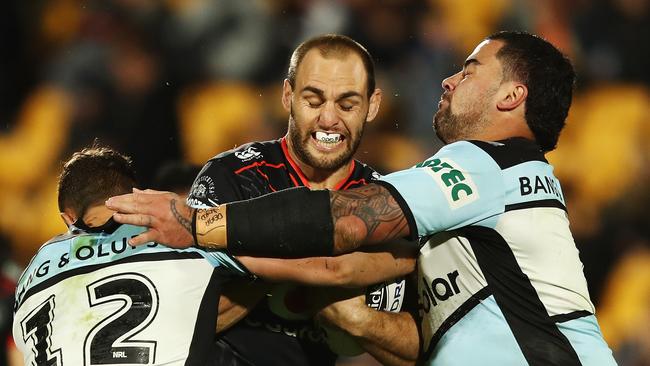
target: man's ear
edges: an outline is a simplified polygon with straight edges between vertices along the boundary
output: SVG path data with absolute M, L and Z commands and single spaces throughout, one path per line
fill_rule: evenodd
M 291 112 L 291 100 L 293 92 L 293 89 L 288 79 L 284 79 L 283 85 L 282 100 L 282 104 L 284 108 L 287 112 Z
M 368 113 L 366 118 L 366 122 L 371 122 L 375 118 L 378 113 L 382 98 L 382 93 L 381 89 L 377 88 L 376 88 L 371 96 L 369 100 L 369 108 Z
M 76 220 L 77 222 L 77 217 L 75 213 L 71 210 L 69 209 L 65 209 L 64 212 L 61 212 L 60 215 L 66 225 L 66 226 L 70 227 Z
M 527 88 L 524 84 L 517 82 L 505 82 L 502 86 L 503 93 L 497 102 L 497 106 L 498 110 L 503 111 L 510 111 L 515 109 L 524 103 L 527 97 L 528 92 Z

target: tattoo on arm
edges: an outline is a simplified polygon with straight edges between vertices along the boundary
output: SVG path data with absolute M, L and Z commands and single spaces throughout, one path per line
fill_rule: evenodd
M 170 209 L 172 213 L 178 222 L 191 234 L 192 234 L 192 225 L 190 220 L 182 216 L 181 214 L 176 207 L 176 201 L 177 200 L 173 199 L 170 202 Z
M 358 247 L 360 242 L 377 243 L 396 238 L 407 236 L 410 231 L 402 209 L 388 190 L 381 185 L 370 184 L 359 188 L 345 191 L 330 191 L 330 198 L 333 220 L 335 227 L 354 227 L 353 224 L 361 223 L 365 230 L 352 229 L 344 230 L 339 234 L 342 240 L 349 243 L 353 247 Z

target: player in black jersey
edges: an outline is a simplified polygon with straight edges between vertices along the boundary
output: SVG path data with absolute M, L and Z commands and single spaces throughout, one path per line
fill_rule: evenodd
M 294 187 L 340 190 L 362 186 L 379 177 L 375 170 L 352 158 L 360 142 L 365 124 L 375 119 L 381 99 L 381 90 L 375 88 L 373 63 L 367 51 L 356 42 L 344 36 L 328 35 L 314 38 L 303 43 L 294 51 L 283 87 L 282 104 L 289 114 L 288 132 L 285 137 L 274 141 L 250 143 L 216 156 L 207 163 L 195 181 L 188 198 L 188 204 L 195 207 L 214 206 L 218 204 L 252 198 L 276 191 Z M 312 320 L 316 304 L 311 302 L 304 288 L 282 283 L 271 286 L 265 286 L 230 283 L 230 294 L 220 305 L 220 328 L 228 327 L 231 321 L 239 319 L 253 306 L 252 310 L 244 319 L 222 333 L 217 345 L 220 350 L 220 361 L 224 364 L 242 362 L 257 365 L 333 365 L 337 356 L 327 343 L 328 335 Z M 239 258 L 253 273 L 272 262 L 261 262 L 252 258 Z M 386 256 L 386 265 L 402 259 Z M 302 276 L 309 267 L 295 267 L 303 269 Z M 402 247 L 402 253 L 410 252 Z

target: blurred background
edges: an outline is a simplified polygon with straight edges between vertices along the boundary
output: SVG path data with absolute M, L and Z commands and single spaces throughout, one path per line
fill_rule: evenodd
M 430 128 L 440 95 L 442 79 L 460 69 L 465 58 L 484 37 L 497 30 L 526 30 L 546 37 L 574 61 L 579 75 L 577 91 L 559 149 L 548 155 L 561 179 L 574 232 L 602 329 L 620 365 L 650 365 L 650 98 L 650 0 L 419 0 L 322 0 L 12 0 L 4 3 L 0 18 L 0 293 L 0 366 L 13 356 L 10 331 L 13 288 L 18 275 L 40 245 L 51 237 L 66 230 L 57 210 L 56 181 L 63 160 L 76 150 L 91 144 L 96 139 L 134 157 L 142 186 L 169 189 L 189 184 L 198 167 L 214 155 L 248 141 L 280 138 L 286 130 L 287 116 L 280 104 L 281 87 L 292 48 L 310 36 L 329 32 L 347 34 L 367 47 L 376 60 L 378 85 L 385 91 L 379 118 L 369 126 L 357 157 L 384 173 L 410 166 L 433 154 L 441 145 Z

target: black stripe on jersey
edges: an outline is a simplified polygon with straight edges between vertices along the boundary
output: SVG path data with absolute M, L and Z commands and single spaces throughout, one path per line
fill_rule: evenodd
M 187 259 L 198 259 L 204 257 L 197 252 L 187 252 L 167 251 L 169 252 L 147 253 L 134 255 L 115 261 L 76 268 L 60 273 L 30 288 L 20 300 L 15 309 L 16 312 L 23 302 L 31 296 L 47 288 L 56 284 L 61 281 L 74 276 L 89 273 L 107 267 L 125 263 L 168 260 Z
M 499 165 L 502 170 L 509 168 L 528 161 L 539 161 L 547 163 L 543 153 L 535 142 L 522 138 L 514 138 L 500 141 L 494 143 L 474 140 L 468 141 L 480 148 L 492 157 L 495 162 Z
M 549 315 L 526 274 L 522 271 L 509 245 L 495 230 L 483 227 L 472 226 L 460 229 L 463 236 L 467 237 L 476 256 L 477 260 L 495 299 L 507 322 L 525 358 L 531 366 L 540 365 L 580 365 L 579 357 L 568 340 L 558 328 Z
M 213 271 L 209 282 L 205 290 L 198 312 L 194 329 L 193 337 L 188 352 L 188 357 L 184 365 L 189 366 L 200 366 L 212 364 L 213 358 L 216 356 L 211 351 L 213 348 L 214 337 L 207 336 L 216 334 L 219 299 L 224 280 L 229 277 L 226 269 L 221 267 L 216 267 Z
M 435 348 L 435 346 L 443 335 L 454 325 L 482 301 L 491 295 L 491 291 L 488 285 L 474 294 L 452 313 L 440 326 L 432 338 L 429 344 L 429 350 L 428 348 L 422 359 L 430 359 L 431 354 Z
M 510 211 L 524 209 L 541 207 L 545 207 L 558 208 L 567 211 L 566 207 L 561 201 L 554 199 L 546 199 L 544 200 L 539 200 L 526 202 L 522 202 L 514 204 L 506 205 L 505 208 L 505 212 Z
M 415 219 L 413 214 L 410 208 L 405 200 L 396 188 L 391 184 L 385 181 L 380 180 L 376 180 L 372 182 L 372 183 L 381 185 L 388 190 L 397 202 L 404 214 L 410 229 L 410 234 L 407 240 L 413 241 L 417 240 L 419 235 Z
M 593 315 L 591 312 L 585 310 L 581 310 L 565 314 L 561 314 L 555 315 L 550 317 L 553 322 L 557 323 L 561 323 L 580 318 Z

